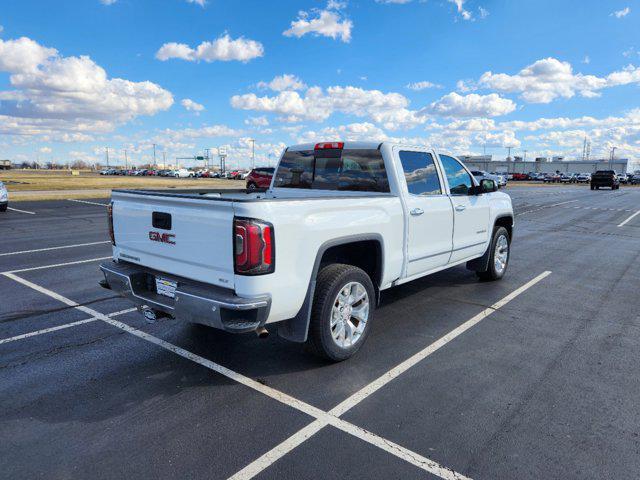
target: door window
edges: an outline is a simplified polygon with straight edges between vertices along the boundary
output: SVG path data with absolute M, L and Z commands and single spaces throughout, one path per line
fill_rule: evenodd
M 403 169 L 409 193 L 415 195 L 438 195 L 442 193 L 442 189 L 434 161 L 432 155 L 426 152 L 406 151 L 400 151 L 399 155 Z
M 454 158 L 446 155 L 439 155 L 449 184 L 450 192 L 453 195 L 468 195 L 471 188 L 474 184 L 472 178 L 462 164 Z

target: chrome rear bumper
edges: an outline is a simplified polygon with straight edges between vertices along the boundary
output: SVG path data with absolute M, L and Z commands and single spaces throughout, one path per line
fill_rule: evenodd
M 204 284 L 125 262 L 111 262 L 101 263 L 100 268 L 104 275 L 106 283 L 102 285 L 129 299 L 140 308 L 145 306 L 180 320 L 202 324 L 227 331 L 237 333 L 253 331 L 265 324 L 270 309 L 271 301 L 269 296 L 254 298 L 244 298 L 236 296 L 232 290 L 216 286 Z M 156 276 L 176 282 L 175 299 L 157 293 L 155 285 Z

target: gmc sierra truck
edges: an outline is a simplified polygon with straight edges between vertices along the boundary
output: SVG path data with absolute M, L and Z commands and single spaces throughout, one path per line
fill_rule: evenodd
M 353 142 L 332 142 L 292 146 L 283 151 L 269 189 L 180 191 L 114 190 L 108 211 L 114 259 L 100 266 L 105 278 L 100 284 L 129 298 L 149 320 L 167 316 L 232 332 L 255 332 L 262 336 L 267 334 L 266 326 L 277 329 L 279 335 L 289 340 L 307 343 L 313 351 L 335 362 L 349 358 L 362 346 L 370 331 L 381 291 L 462 263 L 484 280 L 502 279 L 508 266 L 514 218 L 510 196 L 498 191 L 495 182 L 486 178 L 478 182 L 464 165 L 454 157 L 427 148 L 389 143 Z

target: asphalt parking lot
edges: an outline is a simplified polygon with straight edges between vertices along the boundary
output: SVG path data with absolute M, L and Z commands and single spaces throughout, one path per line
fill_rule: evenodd
M 98 262 L 111 254 L 106 231 L 105 200 L 26 202 L 11 204 L 16 209 L 0 215 L 0 460 L 3 478 L 252 478 L 518 478 L 637 478 L 640 467 L 640 303 L 640 188 L 592 191 L 582 186 L 508 187 L 517 215 L 510 268 L 503 281 L 484 284 L 462 266 L 386 291 L 370 337 L 357 356 L 341 364 L 328 364 L 308 355 L 302 346 L 271 336 L 264 341 L 251 334 L 236 336 L 170 320 L 148 325 L 129 303 L 98 287 Z

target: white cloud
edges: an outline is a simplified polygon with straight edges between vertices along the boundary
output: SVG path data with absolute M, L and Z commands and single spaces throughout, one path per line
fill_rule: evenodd
M 428 81 L 420 81 L 416 82 L 410 83 L 406 85 L 406 88 L 416 91 L 418 91 L 431 88 L 442 88 L 442 86 Z
M 620 19 L 621 18 L 626 17 L 631 11 L 630 7 L 626 7 L 620 10 L 612 12 L 610 15 Z
M 259 127 L 265 127 L 269 125 L 269 123 L 268 119 L 264 116 L 260 116 L 258 117 L 250 117 L 244 120 L 244 123 L 247 125 Z
M 319 87 L 310 87 L 303 96 L 294 91 L 283 91 L 275 96 L 265 96 L 259 97 L 253 93 L 242 95 L 236 95 L 231 98 L 231 104 L 234 108 L 274 113 L 284 116 L 287 121 L 311 120 L 320 121 L 327 119 L 332 113 L 337 112 L 359 116 L 374 114 L 381 118 L 392 112 L 406 108 L 409 103 L 405 97 L 397 93 L 384 93 L 378 90 L 365 90 L 359 87 L 347 86 L 333 86 L 324 90 Z
M 113 5 L 118 0 L 100 0 L 100 4 L 101 3 L 108 6 L 109 5 Z
M 225 125 L 211 125 L 198 128 L 188 128 L 176 130 L 174 129 L 166 129 L 162 131 L 162 135 L 158 137 L 159 140 L 163 138 L 173 141 L 179 141 L 184 139 L 205 138 L 230 137 L 236 137 L 242 134 L 242 131 L 234 129 Z
M 405 4 L 410 2 L 413 0 L 374 0 L 377 2 L 375 3 L 388 4 Z
M 296 76 L 291 74 L 285 74 L 278 76 L 274 77 L 270 82 L 259 82 L 258 85 L 259 88 L 268 88 L 274 91 L 295 90 L 303 90 L 307 87 L 305 83 Z
M 193 111 L 198 113 L 205 110 L 204 106 L 192 100 L 187 98 L 187 99 L 182 99 L 181 104 L 185 109 L 189 111 Z
M 312 34 L 316 36 L 323 36 L 335 39 L 339 38 L 343 42 L 348 43 L 351 38 L 351 31 L 354 24 L 348 19 L 343 18 L 340 12 L 334 7 L 340 2 L 334 2 L 330 1 L 326 10 L 312 10 L 313 16 L 309 12 L 303 11 L 298 11 L 298 18 L 291 22 L 290 28 L 282 33 L 289 37 L 293 36 L 299 38 L 307 34 Z
M 604 77 L 574 73 L 571 64 L 550 57 L 539 60 L 523 69 L 515 75 L 487 72 L 483 74 L 477 84 L 484 87 L 507 93 L 519 93 L 524 100 L 531 103 L 549 103 L 557 98 L 571 98 L 577 93 L 588 98 L 599 96 L 599 90 L 616 86 L 640 82 L 640 68 L 630 65 L 619 71 L 615 71 Z
M 463 95 L 453 92 L 444 96 L 437 101 L 430 104 L 425 110 L 429 113 L 447 117 L 493 117 L 507 114 L 513 112 L 517 106 L 512 100 L 503 98 L 496 94 L 483 95 L 473 94 Z
M 50 147 L 44 146 L 39 149 L 39 152 L 44 154 L 48 154 L 52 152 L 52 149 Z
M 472 20 L 472 16 L 471 12 L 470 12 L 464 8 L 464 5 L 466 0 L 447 0 L 451 3 L 455 4 L 457 11 L 461 16 L 464 20 Z
M 156 58 L 162 61 L 166 61 L 170 59 L 180 59 L 188 61 L 203 61 L 207 62 L 222 61 L 240 61 L 245 63 L 255 58 L 264 56 L 264 46 L 259 42 L 241 37 L 234 40 L 227 33 L 212 42 L 207 41 L 203 42 L 194 49 L 185 44 L 172 42 L 166 43 L 160 48 L 156 54 Z
M 174 102 L 170 92 L 149 81 L 135 82 L 118 78 L 108 78 L 106 71 L 87 56 L 73 57 L 62 57 L 56 49 L 44 47 L 29 38 L 23 37 L 16 40 L 0 41 L 0 71 L 9 73 L 9 81 L 14 90 L 8 94 L 0 105 L 0 130 L 17 134 L 50 134 L 57 130 L 69 130 L 86 132 L 109 131 L 118 123 L 123 123 L 141 115 L 153 115 L 170 107 Z
M 582 61 L 583 64 L 587 64 L 587 65 L 591 63 L 591 60 L 589 56 L 587 55 L 585 55 Z
M 206 0 L 187 0 L 188 3 L 199 5 L 199 6 L 204 7 L 206 4 L 207 3 Z
M 384 141 L 390 138 L 381 128 L 367 122 L 355 123 L 333 127 L 327 127 L 317 131 L 307 131 L 294 136 L 296 143 L 303 143 L 314 142 L 322 140 L 329 141 L 334 140 L 357 141 Z
M 489 11 L 481 6 L 479 8 L 478 6 L 479 15 L 481 19 L 484 19 L 489 16 Z

